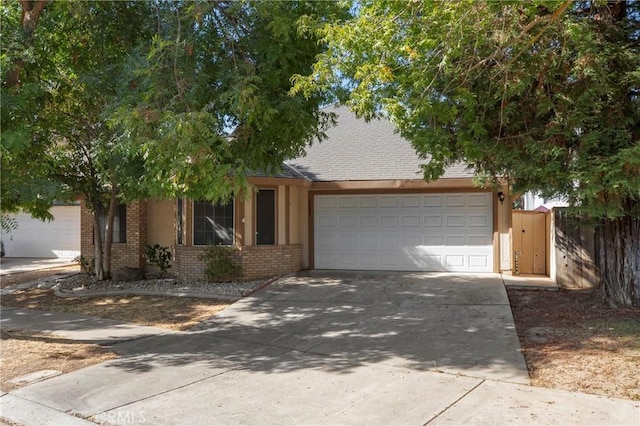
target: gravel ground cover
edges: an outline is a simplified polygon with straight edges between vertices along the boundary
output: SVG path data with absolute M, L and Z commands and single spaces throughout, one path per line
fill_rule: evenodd
M 216 297 L 239 298 L 265 283 L 265 280 L 223 282 L 225 283 L 214 283 L 191 280 L 178 280 L 174 278 L 164 278 L 148 279 L 137 281 L 119 282 L 111 280 L 99 281 L 85 274 L 78 274 L 65 278 L 56 280 L 53 288 L 57 294 L 65 296 L 81 296 L 85 294 L 95 294 L 99 292 L 131 292 L 142 291 L 155 292 L 163 294 L 193 295 Z

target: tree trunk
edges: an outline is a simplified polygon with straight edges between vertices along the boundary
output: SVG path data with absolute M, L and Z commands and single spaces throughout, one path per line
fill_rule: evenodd
M 111 266 L 111 251 L 113 236 L 113 228 L 115 216 L 117 210 L 118 204 L 118 200 L 114 192 L 116 192 L 112 191 L 106 223 L 105 230 L 104 253 L 103 264 L 103 268 L 105 279 L 109 279 L 111 276 L 110 270 Z
M 93 208 L 94 234 L 94 261 L 95 273 L 98 280 L 102 280 L 106 279 L 105 276 L 103 266 L 102 234 L 99 220 L 102 210 L 102 206 L 98 206 Z
M 20 1 L 22 8 L 21 23 L 25 35 L 30 44 L 32 35 L 35 30 L 37 23 L 48 0 L 32 1 L 24 0 Z M 6 80 L 6 87 L 20 89 L 20 76 L 25 63 L 20 59 L 18 59 L 7 73 Z
M 640 306 L 640 218 L 627 216 L 613 220 L 605 221 L 597 229 L 598 240 L 597 259 L 600 276 L 600 283 L 598 289 L 599 294 L 613 306 Z

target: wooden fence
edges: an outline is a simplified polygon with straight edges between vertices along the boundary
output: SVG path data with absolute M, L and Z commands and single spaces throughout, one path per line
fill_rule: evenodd
M 597 246 L 594 227 L 586 224 L 578 218 L 568 215 L 565 208 L 554 208 L 550 213 L 550 235 L 551 239 L 549 260 L 550 264 L 549 270 L 551 278 L 562 288 L 573 289 L 585 289 L 595 287 L 599 281 L 596 265 Z

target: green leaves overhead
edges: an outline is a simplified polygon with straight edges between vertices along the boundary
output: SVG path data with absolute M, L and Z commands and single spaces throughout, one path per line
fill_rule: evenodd
M 131 62 L 131 77 L 120 85 L 120 97 L 112 110 L 110 123 L 131 139 L 140 142 L 148 170 L 146 182 L 153 195 L 187 195 L 197 198 L 213 198 L 227 195 L 245 185 L 247 171 L 277 168 L 284 159 L 298 155 L 306 144 L 316 137 L 321 137 L 328 120 L 317 108 L 324 98 L 319 94 L 308 97 L 289 95 L 292 74 L 311 72 L 312 63 L 323 48 L 310 28 L 320 16 L 326 17 L 341 10 L 337 4 L 329 2 L 224 2 L 164 3 L 156 5 L 155 13 L 160 28 L 149 44 L 141 48 L 135 60 Z
M 3 33 L 2 56 L 2 210 L 28 209 L 43 216 L 52 199 L 85 194 L 90 205 L 105 205 L 114 194 L 123 201 L 150 196 L 164 197 L 187 196 L 215 200 L 246 186 L 247 170 L 276 170 L 285 158 L 297 155 L 314 137 L 321 137 L 328 118 L 317 110 L 324 99 L 321 93 L 310 97 L 289 95 L 292 74 L 309 74 L 316 55 L 325 48 L 318 42 L 315 27 L 346 12 L 335 2 L 293 2 L 207 1 L 171 2 L 142 1 L 50 2 L 2 2 Z M 35 25 L 26 32 L 22 6 L 42 11 Z
M 312 74 L 296 76 L 295 93 L 329 92 L 349 105 L 362 116 L 388 115 L 420 154 L 432 159 L 425 169 L 425 178 L 436 179 L 448 164 L 463 160 L 475 168 L 484 184 L 495 184 L 505 179 L 515 191 L 542 190 L 545 195 L 566 195 L 573 205 L 595 217 L 615 217 L 628 214 L 640 215 L 640 169 L 638 165 L 640 126 L 639 100 L 640 78 L 640 4 L 636 2 L 488 2 L 468 1 L 446 2 L 372 1 L 357 2 L 357 14 L 348 21 L 327 23 L 320 32 L 329 49 L 320 54 Z

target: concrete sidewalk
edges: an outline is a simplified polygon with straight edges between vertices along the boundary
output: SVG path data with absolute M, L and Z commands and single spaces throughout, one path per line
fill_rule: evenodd
M 112 346 L 122 357 L 27 386 L 0 397 L 1 416 L 14 420 L 23 419 L 25 410 L 34 410 L 34 419 L 20 422 L 29 425 L 41 424 L 35 414 L 56 415 L 56 424 L 67 424 L 62 416 L 70 414 L 68 425 L 82 419 L 109 424 L 200 425 L 225 424 L 403 424 L 412 425 L 437 424 L 640 424 L 640 402 L 530 387 L 501 278 L 497 275 L 334 273 L 284 279 L 252 297 L 243 299 L 191 332 L 154 335 L 147 338 L 117 342 Z
M 7 307 L 3 306 L 0 315 L 0 327 L 5 330 L 12 329 L 30 330 L 39 332 L 50 333 L 67 339 L 96 344 L 106 344 L 158 335 L 177 333 L 168 329 L 140 325 L 107 319 L 76 314 Z

